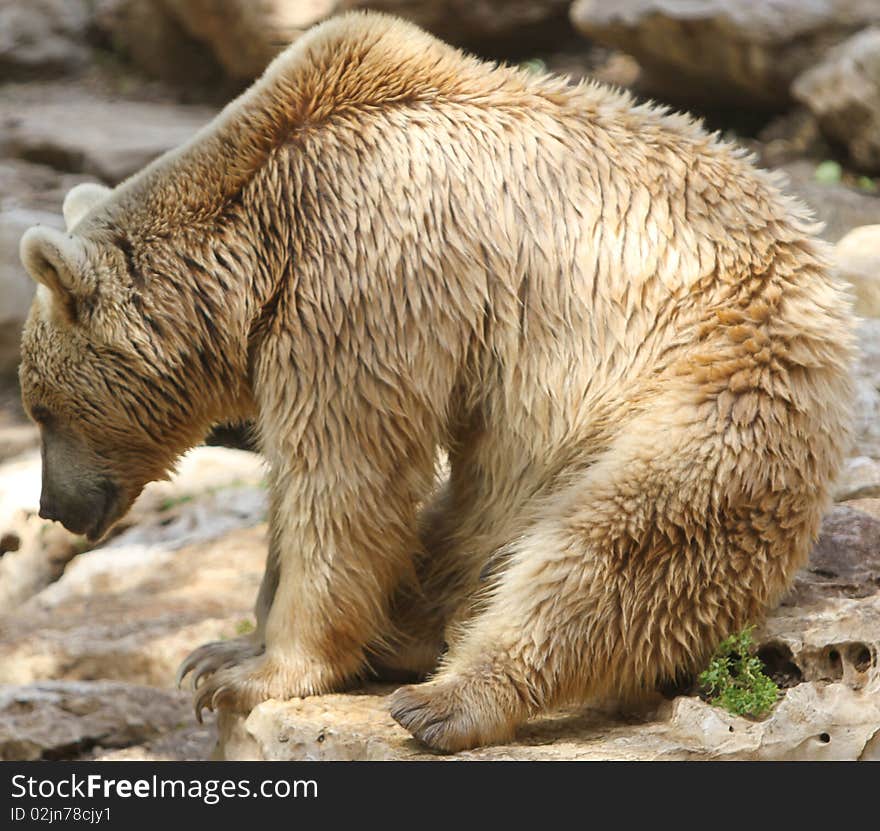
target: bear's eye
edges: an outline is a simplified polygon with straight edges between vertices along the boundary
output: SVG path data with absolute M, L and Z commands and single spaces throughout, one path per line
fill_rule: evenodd
M 44 407 L 38 406 L 31 409 L 31 418 L 38 424 L 45 424 L 51 420 L 51 413 Z

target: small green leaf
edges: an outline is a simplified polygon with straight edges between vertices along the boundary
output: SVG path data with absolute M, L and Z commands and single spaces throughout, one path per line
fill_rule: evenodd
M 814 177 L 817 182 L 824 184 L 835 184 L 841 181 L 843 171 L 841 166 L 838 162 L 831 160 L 826 160 L 817 165 L 814 173 Z
M 870 192 L 876 192 L 878 188 L 877 182 L 873 179 L 867 176 L 860 176 L 857 181 L 858 187 L 862 190 Z
M 532 58 L 521 63 L 520 67 L 530 72 L 537 74 L 547 73 L 547 66 L 544 60 L 537 58 Z

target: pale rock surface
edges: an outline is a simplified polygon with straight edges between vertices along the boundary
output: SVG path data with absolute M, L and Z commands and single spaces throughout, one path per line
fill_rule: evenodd
M 856 227 L 837 242 L 834 251 L 834 259 L 838 274 L 853 287 L 855 298 L 854 313 L 863 317 L 880 318 L 880 224 Z
M 0 602 L 0 684 L 25 684 L 47 679 L 112 678 L 141 684 L 170 685 L 181 659 L 202 642 L 238 635 L 252 626 L 251 611 L 265 562 L 266 492 L 262 485 L 263 463 L 255 454 L 223 448 L 199 448 L 182 459 L 178 474 L 171 482 L 149 485 L 127 519 L 128 526 L 97 549 L 76 555 L 83 542 L 55 526 L 30 517 L 39 494 L 39 460 L 34 456 L 6 465 L 0 481 L 0 517 L 11 517 L 2 528 L 36 525 L 49 531 L 31 536 L 21 531 L 21 548 L 0 558 L 0 585 L 7 594 Z M 62 555 L 47 545 L 53 534 L 62 536 L 55 544 L 70 558 L 59 580 L 57 561 Z
M 860 354 L 854 371 L 855 387 L 855 442 L 852 454 L 880 460 L 880 319 L 869 318 L 861 321 L 857 331 Z
M 644 69 L 642 80 L 647 90 L 675 101 L 708 104 L 739 102 L 761 107 L 780 108 L 790 101 L 790 83 L 806 68 L 814 65 L 828 49 L 871 23 L 880 23 L 880 6 L 873 0 L 616 0 L 576 0 L 571 9 L 572 22 L 588 37 L 600 43 L 618 48 L 634 56 Z
M 847 459 L 843 470 L 836 483 L 834 493 L 834 499 L 839 502 L 872 497 L 880 497 L 880 461 L 864 456 L 860 456 Z

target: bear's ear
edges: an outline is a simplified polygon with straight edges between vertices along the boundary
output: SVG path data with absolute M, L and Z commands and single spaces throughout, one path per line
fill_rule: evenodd
M 66 322 L 75 322 L 77 317 L 76 297 L 79 289 L 78 264 L 81 260 L 81 252 L 75 240 L 62 232 L 48 227 L 36 226 L 27 230 L 22 237 L 20 244 L 20 258 L 27 271 L 36 282 L 49 290 L 52 300 L 53 308 Z
M 62 210 L 67 230 L 70 231 L 79 221 L 86 214 L 96 205 L 106 199 L 111 192 L 110 188 L 94 183 L 81 183 L 70 190 L 64 200 Z

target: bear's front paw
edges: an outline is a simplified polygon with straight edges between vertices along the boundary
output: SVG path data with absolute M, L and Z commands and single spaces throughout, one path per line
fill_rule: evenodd
M 187 675 L 191 674 L 192 689 L 197 689 L 202 679 L 220 670 L 262 653 L 264 649 L 263 643 L 252 635 L 248 635 L 224 641 L 206 643 L 195 650 L 182 662 L 177 674 L 176 683 L 179 688 Z
M 207 676 L 202 684 L 196 688 L 194 701 L 197 717 L 200 722 L 202 709 L 216 710 L 221 709 L 234 712 L 247 713 L 264 701 L 271 699 L 285 700 L 330 692 L 339 686 L 331 669 L 315 661 L 304 662 L 282 654 L 261 653 L 222 667 Z
M 393 693 L 390 699 L 390 712 L 393 718 L 419 740 L 430 747 L 446 752 L 452 752 L 504 741 L 512 737 L 516 722 L 504 711 L 490 689 L 477 684 L 451 679 L 444 679 L 418 685 L 401 687 Z

